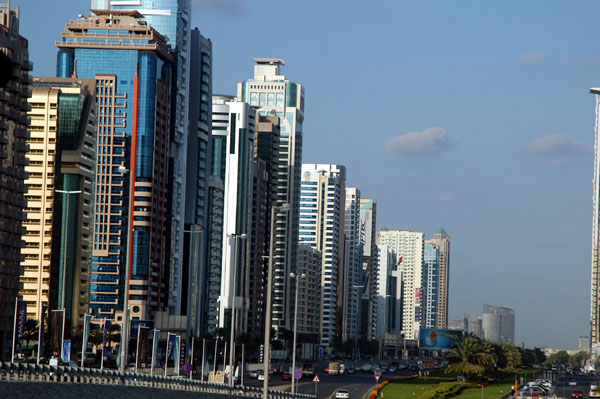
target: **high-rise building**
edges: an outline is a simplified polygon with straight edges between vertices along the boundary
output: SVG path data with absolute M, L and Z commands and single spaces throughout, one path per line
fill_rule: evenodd
M 197 56 L 198 46 L 193 47 L 195 54 L 191 54 L 192 41 L 190 32 L 191 6 L 190 0 L 92 0 L 92 10 L 127 11 L 135 11 L 139 13 L 140 18 L 162 35 L 169 46 L 173 59 L 170 81 L 169 112 L 171 120 L 168 147 L 165 151 L 168 152 L 169 188 L 165 259 L 169 263 L 169 268 L 164 268 L 162 278 L 169 288 L 163 292 L 164 296 L 168 295 L 168 312 L 173 315 L 181 315 L 187 312 L 187 302 L 182 295 L 188 288 L 187 273 L 190 265 L 183 265 L 188 259 L 190 251 L 187 245 L 194 246 L 184 230 L 190 231 L 191 225 L 185 226 L 188 194 L 187 184 L 195 191 L 197 182 L 189 172 L 188 155 L 188 139 L 194 139 L 198 129 L 188 113 L 197 111 L 189 109 L 195 106 L 193 98 L 201 93 L 189 91 L 195 80 L 201 78 L 204 85 L 210 85 L 210 71 L 205 70 L 205 65 L 196 64 L 197 69 L 192 70 L 193 56 Z M 210 104 L 210 98 L 202 98 L 202 104 Z M 209 110 L 203 109 L 208 119 Z M 211 126 L 207 118 L 205 126 Z M 203 59 L 207 56 L 200 50 Z
M 514 310 L 509 308 L 483 304 L 482 327 L 484 338 L 490 342 L 501 343 L 507 343 L 514 344 L 515 330 L 515 319 Z
M 301 348 L 300 353 L 300 359 L 312 359 L 320 342 L 321 298 L 321 273 L 322 259 L 321 252 L 311 246 L 303 245 L 299 245 L 298 250 L 298 257 L 297 268 L 298 274 L 305 276 L 298 279 L 297 287 L 298 291 L 298 308 L 296 312 L 298 317 L 297 328 L 297 341 Z
M 27 174 L 24 167 L 29 164 L 26 156 L 29 119 L 27 113 L 29 109 L 27 99 L 31 94 L 30 88 L 31 80 L 29 73 L 32 69 L 32 64 L 28 58 L 28 41 L 19 34 L 20 9 L 11 10 L 9 4 L 0 4 L 0 63 L 11 66 L 8 73 L 0 75 L 0 250 L 2 255 L 0 259 L 0 361 L 10 360 L 10 348 L 12 341 L 13 324 L 16 299 L 22 286 L 19 278 L 22 273 L 21 263 L 23 259 L 21 251 L 25 244 L 21 236 L 26 233 L 23 224 L 27 204 L 25 199 Z
M 398 270 L 401 274 L 402 304 L 402 327 L 401 332 L 406 339 L 418 339 L 418 335 L 421 324 L 422 316 L 422 283 L 424 234 L 420 232 L 415 232 L 403 230 L 381 230 L 379 233 L 379 243 L 386 245 L 396 254 L 398 265 Z
M 592 226 L 592 245 L 591 268 L 591 285 L 590 318 L 591 327 L 590 338 L 592 346 L 600 344 L 600 88 L 591 88 L 590 91 L 595 97 L 595 112 L 594 137 L 594 163 L 593 186 L 593 203 Z
M 252 214 L 252 185 L 253 181 L 252 170 L 256 121 L 255 111 L 249 104 L 239 101 L 232 97 L 214 95 L 213 100 L 213 126 L 212 130 L 213 140 L 213 162 L 218 165 L 224 186 L 223 231 L 221 290 L 219 300 L 219 327 L 227 328 L 230 324 L 232 309 L 242 309 L 236 316 L 235 331 L 244 331 L 245 327 L 241 322 L 247 320 L 245 313 L 248 307 L 247 288 L 246 284 L 248 280 L 246 264 L 247 256 L 247 246 Z
M 248 310 L 247 333 L 259 338 L 264 332 L 266 292 L 270 238 L 270 227 L 271 207 L 277 200 L 277 180 L 279 171 L 278 167 L 280 132 L 279 126 L 280 122 L 278 116 L 259 116 L 256 129 L 254 153 L 254 175 L 252 217 L 249 253 L 250 251 L 248 287 L 249 306 Z
M 358 337 L 360 333 L 359 326 L 361 311 L 361 297 L 360 293 L 365 291 L 358 288 L 363 284 L 362 257 L 363 250 L 360 240 L 360 202 L 361 204 L 360 192 L 357 188 L 351 187 L 347 187 L 345 192 L 344 245 L 344 250 L 343 267 L 339 272 L 338 307 L 339 317 L 342 316 L 342 323 L 341 336 L 343 340 Z
M 343 245 L 344 220 L 342 211 L 345 201 L 345 190 L 346 170 L 344 166 L 327 164 L 303 164 L 300 203 L 300 222 L 299 235 L 300 245 L 309 245 L 322 253 L 321 268 L 321 328 L 320 337 L 322 345 L 328 346 L 331 342 L 336 333 L 337 303 L 337 291 L 341 252 Z
M 442 227 L 435 235 L 433 239 L 429 241 L 437 246 L 439 250 L 439 264 L 438 287 L 438 299 L 436 328 L 445 329 L 448 325 L 449 288 L 450 266 L 450 245 L 451 237 Z
M 378 313 L 377 304 L 377 286 L 379 279 L 377 275 L 378 271 L 377 258 L 376 226 L 377 212 L 377 204 L 373 199 L 361 198 L 360 203 L 360 229 L 362 250 L 364 282 L 367 286 L 366 292 L 368 296 L 367 302 L 361 306 L 367 309 L 361 320 L 361 330 L 372 339 L 376 337 Z
M 80 325 L 87 310 L 93 227 L 93 194 L 95 187 L 96 132 L 95 95 L 95 79 L 54 78 L 34 78 L 32 96 L 29 100 L 30 110 L 28 165 L 26 169 L 29 175 L 26 184 L 28 188 L 27 200 L 25 241 L 22 282 L 23 286 L 21 293 L 27 304 L 27 318 L 41 320 L 42 306 L 48 306 L 51 310 L 65 308 L 67 329 L 74 329 Z
M 423 264 L 422 301 L 422 328 L 437 328 L 438 324 L 437 320 L 438 316 L 439 296 L 439 280 L 440 258 L 440 250 L 437 245 L 430 240 L 426 240 L 424 245 Z
M 132 318 L 148 319 L 161 308 L 161 300 L 166 292 L 164 264 L 166 259 L 167 207 L 167 160 L 169 139 L 170 87 L 173 58 L 164 36 L 148 25 L 137 11 L 97 10 L 91 15 L 67 22 L 59 46 L 57 72 L 60 77 L 75 77 L 96 79 L 97 140 L 97 154 L 95 201 L 95 213 L 90 294 L 90 308 L 95 316 L 121 320 L 123 304 L 125 265 L 129 263 L 129 302 Z M 132 252 L 125 254 L 128 247 Z
M 172 275 L 168 281 L 173 314 L 187 315 L 188 327 L 192 335 L 198 337 L 206 334 L 205 311 L 209 263 L 207 250 L 209 237 L 206 233 L 208 222 L 208 208 L 207 197 L 211 148 L 212 110 L 212 43 L 195 28 L 191 33 L 190 69 L 195 72 L 190 75 L 189 106 L 189 126 L 186 149 L 187 153 L 184 218 L 185 229 L 181 268 L 173 268 L 182 275 Z
M 385 245 L 377 245 L 378 283 L 378 289 L 376 299 L 377 318 L 376 327 L 376 339 L 380 340 L 384 339 L 386 333 L 394 331 L 398 334 L 400 333 L 400 320 L 396 315 L 396 310 L 401 310 L 401 293 L 396 293 L 396 288 L 395 279 L 392 274 L 396 267 L 396 255 Z
M 214 163 L 211 163 L 211 175 L 208 181 L 208 188 L 206 201 L 209 206 L 207 209 L 207 226 L 203 233 L 207 239 L 207 274 L 206 278 L 207 284 L 203 308 L 204 310 L 204 320 L 203 331 L 214 336 L 218 327 L 218 317 L 219 311 L 218 300 L 220 295 L 222 264 L 223 222 L 223 211 L 224 203 L 223 192 L 224 190 L 222 178 L 213 174 L 213 169 Z
M 304 89 L 301 84 L 294 83 L 280 73 L 280 68 L 284 63 L 283 59 L 269 58 L 255 58 L 254 77 L 238 84 L 238 98 L 257 108 L 259 116 L 276 115 L 280 120 L 279 171 L 277 181 L 277 197 L 275 206 L 289 204 L 292 209 L 288 212 L 282 212 L 276 217 L 275 234 L 275 249 L 273 267 L 272 304 L 272 325 L 276 328 L 281 327 L 291 329 L 291 316 L 294 294 L 290 288 L 291 281 L 289 274 L 296 271 L 298 236 L 299 204 L 302 158 L 302 129 L 304 106 Z

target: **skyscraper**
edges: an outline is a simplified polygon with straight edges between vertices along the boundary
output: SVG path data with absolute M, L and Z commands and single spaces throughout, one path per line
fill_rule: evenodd
M 339 314 L 342 318 L 342 324 L 341 335 L 343 340 L 359 336 L 360 332 L 359 328 L 360 316 L 366 317 L 361 310 L 361 301 L 362 295 L 358 294 L 363 291 L 355 288 L 363 284 L 362 256 L 363 250 L 360 241 L 360 190 L 354 187 L 347 187 L 345 193 L 344 226 L 344 249 L 343 268 L 339 271 L 338 298 L 338 310 Z
M 164 269 L 162 279 L 168 282 L 168 308 L 170 314 L 178 315 L 187 313 L 187 309 L 182 308 L 182 287 L 187 287 L 187 282 L 183 282 L 184 274 L 184 253 L 186 258 L 189 251 L 185 243 L 190 243 L 189 237 L 184 237 L 186 218 L 187 184 L 192 185 L 192 190 L 196 189 L 197 182 L 191 174 L 186 164 L 188 151 L 188 140 L 198 133 L 194 121 L 190 124 L 190 106 L 194 106 L 194 97 L 200 93 L 190 93 L 190 86 L 194 84 L 193 80 L 201 77 L 210 79 L 210 71 L 204 71 L 205 66 L 192 72 L 191 45 L 190 28 L 191 9 L 190 0 L 92 0 L 92 9 L 120 11 L 137 11 L 141 19 L 163 36 L 173 57 L 172 71 L 170 78 L 169 112 L 171 120 L 168 146 L 165 150 L 168 154 L 169 188 L 166 240 L 166 257 L 169 267 Z M 194 52 L 202 51 L 196 45 Z M 211 99 L 202 98 L 204 104 Z M 203 85 L 211 83 L 203 80 Z M 204 112 L 211 114 L 205 108 Z
M 275 328 L 283 327 L 290 329 L 293 295 L 291 291 L 289 274 L 296 271 L 298 236 L 299 204 L 302 157 L 302 129 L 304 105 L 304 89 L 301 84 L 294 83 L 280 73 L 280 68 L 284 63 L 283 59 L 269 58 L 255 58 L 254 77 L 238 84 L 238 98 L 257 108 L 260 116 L 275 115 L 280 118 L 279 171 L 277 186 L 277 198 L 275 206 L 280 206 L 287 203 L 292 207 L 290 211 L 277 216 L 275 228 L 275 251 L 274 255 L 272 297 L 273 301 L 272 312 L 272 323 Z
M 344 220 L 342 211 L 345 201 L 345 190 L 346 170 L 344 166 L 327 164 L 302 164 L 302 182 L 300 200 L 300 222 L 299 235 L 300 245 L 309 245 L 321 252 L 322 256 L 321 267 L 321 345 L 328 346 L 336 333 L 337 301 L 338 278 L 343 245 Z
M 443 329 L 447 328 L 448 324 L 449 289 L 450 265 L 450 245 L 451 237 L 442 227 L 435 235 L 433 239 L 429 241 L 436 245 L 439 250 L 439 264 L 438 287 L 438 292 L 437 323 L 435 327 Z
M 191 334 L 197 337 L 205 335 L 205 307 L 208 277 L 209 259 L 207 250 L 209 238 L 207 234 L 208 226 L 208 180 L 210 176 L 211 132 L 212 126 L 212 42 L 196 28 L 191 33 L 191 50 L 189 64 L 194 73 L 190 75 L 189 106 L 189 129 L 187 133 L 185 203 L 184 212 L 185 232 L 181 268 L 171 269 L 182 273 L 179 275 L 172 275 L 169 279 L 169 286 L 172 313 L 187 315 Z
M 255 111 L 249 104 L 239 101 L 232 97 L 214 95 L 213 100 L 213 162 L 218 166 L 224 185 L 223 232 L 221 288 L 219 300 L 219 328 L 230 326 L 232 308 L 241 309 L 236 318 L 236 331 L 244 331 L 243 321 L 247 319 L 242 313 L 247 310 L 246 284 L 248 280 L 246 264 L 247 256 L 247 238 L 250 233 L 252 202 L 252 169 L 256 120 Z
M 321 273 L 322 259 L 321 252 L 311 246 L 305 245 L 299 245 L 298 250 L 298 267 L 297 271 L 299 275 L 304 274 L 304 277 L 299 278 L 297 283 L 298 295 L 298 308 L 296 313 L 298 317 L 297 328 L 297 341 L 301 348 L 299 353 L 301 359 L 309 359 L 314 357 L 317 352 L 317 348 L 320 342 L 321 308 Z
M 380 244 L 387 245 L 396 255 L 398 263 L 398 268 L 401 274 L 402 294 L 402 328 L 401 333 L 408 339 L 417 339 L 422 319 L 422 286 L 424 234 L 420 232 L 415 232 L 403 230 L 381 230 L 379 233 L 379 240 Z
M 426 240 L 424 246 L 423 265 L 422 314 L 422 328 L 438 328 L 438 324 L 439 288 L 440 251 L 437 245 L 430 240 Z
M 270 211 L 272 206 L 277 200 L 277 186 L 279 169 L 278 165 L 279 161 L 280 121 L 278 116 L 270 116 L 259 116 L 256 129 L 254 153 L 254 167 L 257 172 L 254 177 L 251 232 L 250 237 L 250 250 L 249 275 L 248 282 L 249 286 L 248 295 L 249 299 L 248 318 L 248 333 L 259 338 L 264 332 L 266 293 L 270 236 Z
M 595 97 L 595 113 L 594 138 L 594 163 L 593 186 L 593 203 L 592 226 L 592 245 L 591 268 L 591 283 L 590 320 L 591 328 L 590 335 L 591 345 L 594 346 L 600 343 L 600 250 L 600 88 L 593 88 L 589 90 Z
M 0 259 L 0 361 L 10 360 L 10 348 L 12 341 L 13 324 L 16 299 L 22 286 L 19 278 L 22 272 L 21 263 L 23 259 L 21 251 L 25 244 L 21 236 L 26 233 L 23 222 L 27 205 L 25 195 L 26 191 L 25 180 L 28 177 L 24 167 L 29 164 L 25 156 L 28 148 L 26 141 L 28 136 L 27 127 L 29 120 L 27 114 L 28 108 L 27 99 L 31 94 L 30 88 L 31 80 L 29 73 L 32 69 L 32 64 L 28 58 L 28 41 L 19 34 L 19 25 L 20 13 L 19 8 L 11 10 L 9 4 L 0 4 L 0 63 L 11 65 L 8 74 L 0 75 L 0 152 L 0 251 L 2 255 Z
M 29 100 L 31 107 L 29 114 L 31 120 L 27 169 L 29 176 L 26 182 L 28 189 L 28 200 L 25 242 L 22 283 L 21 293 L 27 304 L 28 318 L 41 320 L 42 307 L 49 305 L 49 309 L 65 308 L 67 329 L 74 329 L 82 323 L 83 315 L 87 312 L 89 281 L 91 267 L 93 223 L 93 194 L 95 185 L 96 133 L 95 95 L 95 79 L 56 78 L 34 78 L 32 96 Z
M 67 23 L 59 42 L 57 72 L 60 77 L 76 77 L 96 79 L 97 133 L 98 141 L 95 198 L 95 215 L 90 306 L 95 316 L 121 320 L 117 312 L 123 311 L 123 298 L 126 263 L 129 256 L 129 302 L 133 318 L 148 319 L 159 309 L 166 290 L 164 269 L 167 225 L 167 164 L 170 108 L 169 97 L 173 58 L 164 37 L 142 20 L 142 15 L 135 11 L 103 10 Z M 126 254 L 129 239 L 131 252 Z
M 385 245 L 377 245 L 378 282 L 377 300 L 376 307 L 377 311 L 376 315 L 377 319 L 376 326 L 376 340 L 383 340 L 387 332 L 394 331 L 394 326 L 397 326 L 396 333 L 399 334 L 400 330 L 400 318 L 394 317 L 396 309 L 400 310 L 401 296 L 396 291 L 395 279 L 392 274 L 396 267 L 396 255 Z
M 507 343 L 514 344 L 515 340 L 515 319 L 514 310 L 509 308 L 484 304 L 482 318 L 482 328 L 485 339 L 491 342 L 502 343 Z
M 376 238 L 377 204 L 373 199 L 361 198 L 360 203 L 360 228 L 362 251 L 362 267 L 368 294 L 367 306 L 367 310 L 361 320 L 361 330 L 373 340 L 375 337 L 377 328 L 377 286 L 378 282 L 377 245 Z

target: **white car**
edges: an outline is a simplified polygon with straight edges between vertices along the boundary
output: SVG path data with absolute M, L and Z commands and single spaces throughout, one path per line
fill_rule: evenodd
M 249 377 L 252 378 L 256 378 L 254 379 L 258 378 L 259 374 L 261 370 L 251 370 L 249 373 Z
M 258 379 L 260 381 L 264 381 L 265 376 L 264 375 L 264 371 L 262 370 L 260 370 L 258 374 L 257 380 Z
M 335 397 L 336 399 L 341 398 L 343 399 L 350 398 L 350 394 L 348 390 L 340 388 L 335 391 Z

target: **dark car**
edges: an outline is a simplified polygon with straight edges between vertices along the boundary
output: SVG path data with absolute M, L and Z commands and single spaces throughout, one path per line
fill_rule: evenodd
M 571 393 L 571 398 L 574 399 L 582 399 L 583 395 L 582 391 L 578 390 L 573 390 Z

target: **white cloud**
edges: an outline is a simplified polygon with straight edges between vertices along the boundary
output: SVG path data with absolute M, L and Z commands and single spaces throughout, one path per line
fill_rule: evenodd
M 529 143 L 528 148 L 531 152 L 537 155 L 543 156 L 557 163 L 570 163 L 574 161 L 576 157 L 589 153 L 593 150 L 581 142 L 574 140 L 568 136 L 563 134 L 553 134 L 541 137 L 535 139 Z
M 528 51 L 522 56 L 518 59 L 518 62 L 522 64 L 526 64 L 530 65 L 534 64 L 538 64 L 544 61 L 545 58 L 544 55 L 545 54 Z
M 402 135 L 389 138 L 385 143 L 385 149 L 391 152 L 422 153 L 420 154 L 440 152 L 452 147 L 456 144 L 456 139 L 448 133 L 446 128 L 440 127 L 430 127 L 420 131 L 412 131 Z

